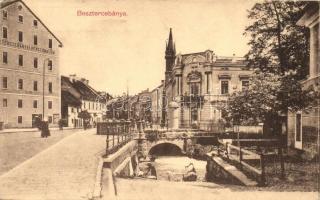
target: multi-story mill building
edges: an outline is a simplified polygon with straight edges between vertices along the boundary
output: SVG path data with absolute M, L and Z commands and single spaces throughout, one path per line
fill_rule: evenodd
M 1 56 L 0 61 L 0 122 L 3 122 L 5 127 L 9 128 L 16 127 L 33 127 L 36 118 L 41 119 L 43 118 L 49 120 L 50 126 L 57 125 L 60 118 L 61 107 L 60 103 L 61 95 L 61 91 L 59 69 L 59 50 L 62 46 L 61 42 L 22 0 L 0 0 L 0 26 L 1 30 L 0 35 L 0 52 Z
M 176 54 L 175 44 L 173 42 L 172 32 L 170 28 L 169 37 L 165 52 L 166 66 L 163 98 L 162 103 L 165 107 L 162 113 L 162 125 L 166 124 L 171 128 L 187 128 L 195 126 L 199 128 L 206 129 L 214 123 L 223 118 L 222 105 L 228 102 L 228 95 L 236 91 L 240 91 L 247 88 L 249 84 L 249 79 L 253 71 L 247 68 L 247 64 L 244 58 L 232 56 L 230 57 L 221 57 L 216 55 L 213 51 L 209 50 L 201 52 L 186 54 Z

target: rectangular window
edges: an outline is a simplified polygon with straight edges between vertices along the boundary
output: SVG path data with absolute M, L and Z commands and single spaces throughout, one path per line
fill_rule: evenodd
M 33 83 L 33 89 L 34 91 L 38 91 L 38 83 L 39 82 L 35 81 Z
M 38 68 L 38 58 L 34 58 L 34 68 Z
M 19 66 L 23 66 L 23 55 L 19 55 L 19 59 L 18 60 Z
M 52 109 L 52 101 L 48 101 L 48 109 Z
M 221 94 L 228 94 L 229 93 L 228 88 L 229 90 L 229 86 L 228 81 L 221 81 Z
M 38 106 L 38 102 L 39 101 L 35 100 L 33 102 L 33 108 L 37 108 Z
M 3 52 L 3 62 L 4 64 L 8 64 L 8 53 L 7 52 Z
M 18 40 L 19 42 L 23 42 L 23 33 L 24 32 L 20 31 L 18 33 Z
M 19 79 L 18 82 L 18 89 L 21 90 L 23 89 L 23 79 Z
M 52 46 L 52 39 L 49 39 L 49 47 L 51 50 Z
M 52 84 L 52 82 L 49 82 L 48 85 L 48 89 L 49 93 L 52 93 L 52 87 L 53 89 Z
M 7 99 L 3 99 L 3 107 L 7 107 L 8 106 L 8 102 Z
M 302 120 L 302 116 L 299 112 L 299 114 L 296 114 L 296 141 L 301 141 L 301 136 L 302 122 L 301 124 Z
M 2 80 L 2 87 L 3 89 L 7 89 L 8 87 L 8 82 L 7 77 L 3 77 Z
M 4 18 L 6 20 L 8 16 L 8 14 L 6 10 L 3 10 L 3 14 L 2 12 L 3 16 L 3 20 Z
M 18 123 L 21 124 L 22 122 L 22 116 L 18 116 Z
M 242 81 L 242 91 L 248 90 L 249 86 L 249 81 Z
M 48 123 L 50 123 L 50 125 L 53 121 L 53 120 L 52 116 L 48 116 Z
M 18 21 L 21 23 L 23 23 L 23 16 L 21 15 L 18 16 Z
M 7 39 L 8 37 L 8 31 L 6 27 L 3 27 L 2 30 L 2 37 L 3 39 Z
M 37 45 L 38 44 L 37 35 L 34 35 L 34 45 Z
M 18 99 L 18 108 L 22 108 L 23 106 L 23 100 L 22 99 Z
M 48 60 L 48 70 L 51 71 L 52 71 L 53 67 L 52 60 Z
M 198 83 L 190 83 L 190 94 L 193 95 L 200 95 L 200 84 Z
M 37 20 L 33 20 L 33 26 L 36 27 L 38 26 L 38 21 Z

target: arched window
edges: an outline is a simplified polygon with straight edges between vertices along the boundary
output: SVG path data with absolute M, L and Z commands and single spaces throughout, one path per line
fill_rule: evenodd
M 193 71 L 195 72 L 191 72 L 188 76 L 189 90 L 189 91 L 191 95 L 201 95 L 201 73 L 196 71 Z

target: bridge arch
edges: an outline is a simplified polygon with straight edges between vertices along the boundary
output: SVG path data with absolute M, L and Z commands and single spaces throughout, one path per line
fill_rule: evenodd
M 148 155 L 182 155 L 183 153 L 183 146 L 178 143 L 166 141 L 160 141 L 162 142 L 158 142 L 150 147 L 149 152 L 148 150 Z

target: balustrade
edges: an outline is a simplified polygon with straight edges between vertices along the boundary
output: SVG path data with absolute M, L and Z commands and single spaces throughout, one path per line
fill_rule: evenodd
M 115 121 L 99 122 L 97 124 L 97 134 L 100 135 L 106 135 L 106 156 L 115 152 L 124 145 L 126 144 L 133 139 L 133 134 L 136 130 L 135 129 L 136 126 L 138 132 L 141 133 L 144 131 L 145 126 L 145 122 L 143 121 L 133 122 L 122 120 L 113 120 Z

